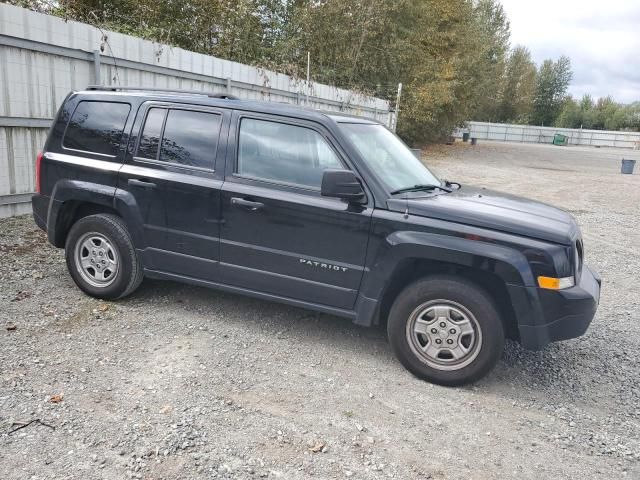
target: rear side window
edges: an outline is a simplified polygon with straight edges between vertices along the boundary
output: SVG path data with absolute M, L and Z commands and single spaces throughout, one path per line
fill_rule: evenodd
M 240 128 L 237 172 L 238 174 L 271 181 L 281 182 L 319 189 L 321 185 L 323 173 L 325 169 L 339 169 L 343 167 L 335 152 L 321 134 L 309 128 L 276 122 L 247 118 L 241 120 Z
M 130 110 L 130 105 L 126 103 L 91 101 L 81 101 L 77 106 L 70 120 L 65 132 L 62 143 L 64 148 L 112 156 L 117 155 L 126 121 Z
M 136 156 L 140 158 L 150 159 L 190 167 L 213 169 L 222 117 L 220 114 L 205 112 L 175 109 L 151 108 L 148 112 L 142 132 Z
M 140 140 L 137 156 L 148 159 L 152 159 L 156 160 L 158 157 L 158 150 L 166 113 L 166 109 L 152 108 L 148 112 L 142 134 Z

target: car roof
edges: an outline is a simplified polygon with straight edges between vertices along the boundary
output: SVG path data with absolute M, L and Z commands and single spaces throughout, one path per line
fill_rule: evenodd
M 341 112 L 323 110 L 282 102 L 247 100 L 240 99 L 231 95 L 194 91 L 150 89 L 134 87 L 130 89 L 125 87 L 89 87 L 85 90 L 72 92 L 76 95 L 91 97 L 96 96 L 106 96 L 118 98 L 126 98 L 135 97 L 139 99 L 185 103 L 196 105 L 230 108 L 246 111 L 278 115 L 321 121 L 329 119 L 337 123 L 351 123 L 378 124 L 381 123 L 372 119 L 348 114 Z

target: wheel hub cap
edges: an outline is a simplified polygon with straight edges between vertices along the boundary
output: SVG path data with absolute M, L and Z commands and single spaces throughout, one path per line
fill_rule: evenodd
M 86 282 L 95 287 L 106 287 L 112 284 L 115 280 L 119 267 L 119 260 L 116 250 L 110 241 L 104 235 L 97 233 L 87 233 L 80 238 L 76 244 L 75 253 L 75 258 L 78 271 Z
M 407 339 L 410 346 L 419 359 L 431 367 L 441 370 L 455 370 L 465 367 L 476 358 L 481 346 L 482 340 L 480 326 L 471 312 L 462 305 L 446 300 L 436 300 L 422 305 L 415 309 L 407 323 Z

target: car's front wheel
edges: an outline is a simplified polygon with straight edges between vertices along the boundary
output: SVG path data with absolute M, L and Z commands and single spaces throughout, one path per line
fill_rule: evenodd
M 486 292 L 469 281 L 451 276 L 433 276 L 415 282 L 404 289 L 397 297 L 390 311 L 387 327 L 391 346 L 396 356 L 406 368 L 420 378 L 440 385 L 455 386 L 474 382 L 486 375 L 496 364 L 502 353 L 504 341 L 504 330 L 500 316 L 491 298 Z
M 114 299 L 123 297 L 134 291 L 142 281 L 143 273 L 142 266 L 135 249 L 131 238 L 122 219 L 116 215 L 108 214 L 98 214 L 82 218 L 73 225 L 67 237 L 65 248 L 67 266 L 70 274 L 78 287 L 90 296 L 105 299 Z

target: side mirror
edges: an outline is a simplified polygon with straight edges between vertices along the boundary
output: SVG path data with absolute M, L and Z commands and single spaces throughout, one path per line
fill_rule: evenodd
M 341 170 L 329 169 L 324 171 L 322 180 L 321 191 L 322 196 L 344 199 L 350 202 L 359 202 L 365 199 L 365 192 L 360 181 L 352 171 L 346 170 Z

